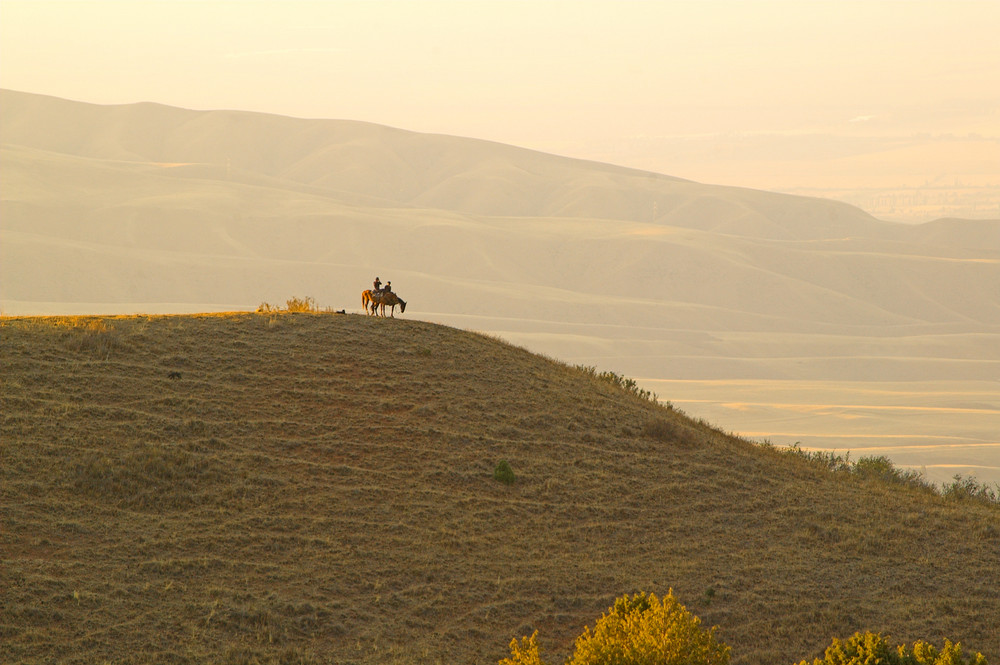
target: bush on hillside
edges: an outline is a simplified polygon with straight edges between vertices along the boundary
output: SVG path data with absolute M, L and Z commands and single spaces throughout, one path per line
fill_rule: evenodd
M 658 398 L 656 394 L 644 389 L 640 388 L 635 380 L 610 371 L 598 372 L 595 367 L 589 366 L 577 365 L 576 368 L 586 374 L 611 384 L 628 393 L 648 401 L 657 402 Z
M 511 655 L 507 658 L 501 659 L 498 665 L 548 665 L 541 659 L 537 639 L 537 631 L 536 629 L 530 637 L 522 637 L 520 642 L 515 638 L 510 642 Z
M 512 468 L 507 460 L 501 460 L 496 466 L 494 470 L 494 479 L 504 484 L 509 485 L 515 483 L 515 475 Z
M 866 456 L 852 462 L 849 452 L 843 455 L 828 451 L 808 451 L 801 449 L 799 442 L 780 450 L 785 454 L 794 455 L 819 467 L 838 473 L 852 474 L 858 477 L 894 485 L 901 485 L 928 492 L 938 493 L 948 499 L 955 500 L 969 500 L 994 505 L 1000 504 L 1000 484 L 979 483 L 975 478 L 956 475 L 951 483 L 945 483 L 939 489 L 919 472 L 897 468 L 887 456 Z M 760 445 L 766 448 L 775 448 L 768 441 Z
M 945 497 L 957 500 L 969 500 L 1000 505 L 1000 483 L 993 486 L 984 483 L 980 483 L 973 477 L 964 477 L 957 473 L 951 483 L 943 484 L 942 493 Z
M 701 620 L 692 614 L 675 598 L 671 589 L 661 602 L 654 594 L 637 594 L 630 598 L 626 595 L 616 600 L 614 606 L 596 623 L 593 632 L 587 627 L 576 641 L 575 650 L 567 665 L 601 665 L 608 663 L 627 665 L 728 665 L 731 649 L 715 639 L 715 627 L 707 630 L 701 627 Z
M 918 471 L 897 468 L 887 456 L 864 456 L 853 462 L 850 458 L 850 453 L 840 455 L 830 451 L 804 451 L 797 442 L 789 447 L 781 449 L 783 453 L 796 456 L 822 468 L 838 473 L 852 474 L 857 477 L 893 485 L 898 485 L 935 493 L 936 487 Z M 772 445 L 765 442 L 765 447 Z
M 875 479 L 890 483 L 928 489 L 932 487 L 923 477 L 920 473 L 912 469 L 906 470 L 896 467 L 887 456 L 867 456 L 859 458 L 853 467 L 853 472 L 860 477 Z
M 825 651 L 823 659 L 815 658 L 811 665 L 988 665 L 985 657 L 979 652 L 967 658 L 963 657 L 961 645 L 945 640 L 943 648 L 939 649 L 924 641 L 917 641 L 910 648 L 904 645 L 894 646 L 879 633 L 859 632 L 844 642 L 835 638 L 830 646 Z M 804 660 L 797 665 L 810 665 L 808 661 Z
M 689 612 L 678 602 L 671 591 L 661 600 L 653 594 L 641 593 L 616 599 L 614 604 L 596 623 L 592 632 L 588 626 L 575 642 L 575 650 L 566 665 L 703 665 L 729 665 L 730 648 L 714 638 L 715 628 L 707 630 L 701 627 L 700 619 Z M 539 654 L 536 631 L 530 638 L 525 637 L 519 642 L 515 639 L 510 644 L 511 656 L 500 661 L 498 665 L 545 665 Z

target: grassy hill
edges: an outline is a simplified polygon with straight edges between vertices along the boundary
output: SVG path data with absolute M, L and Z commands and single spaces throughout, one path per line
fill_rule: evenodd
M 103 318 L 7 318 L 0 320 L 0 380 L 2 403 L 0 486 L 0 661 L 25 663 L 186 662 L 493 663 L 506 654 L 508 641 L 539 628 L 542 647 L 554 661 L 567 654 L 576 635 L 622 593 L 670 589 L 733 649 L 733 663 L 779 665 L 818 654 L 831 640 L 864 628 L 886 632 L 899 642 L 947 637 L 1000 659 L 1000 511 L 996 506 L 955 502 L 917 489 L 830 473 L 802 458 L 735 439 L 576 369 L 484 336 L 428 323 L 347 315 L 285 313 Z M 518 479 L 509 487 L 493 480 L 494 465 L 508 459 Z

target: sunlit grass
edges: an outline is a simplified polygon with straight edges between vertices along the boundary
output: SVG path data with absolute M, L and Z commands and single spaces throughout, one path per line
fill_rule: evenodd
M 838 460 L 762 446 L 727 435 L 631 389 L 627 379 L 611 380 L 476 334 L 412 320 L 392 323 L 371 317 L 283 312 L 176 316 L 7 318 L 0 321 L 0 490 L 4 587 L 0 613 L 0 660 L 12 662 L 127 662 L 138 655 L 155 662 L 497 662 L 510 639 L 540 630 L 555 661 L 569 654 L 574 638 L 620 594 L 671 589 L 747 663 L 793 662 L 862 627 L 930 637 L 932 628 L 986 653 L 1000 616 L 995 550 L 1000 546 L 1000 514 L 995 503 L 952 497 L 895 479 L 888 465 L 874 458 L 861 474 Z M 494 479 L 499 459 L 516 475 L 509 485 Z

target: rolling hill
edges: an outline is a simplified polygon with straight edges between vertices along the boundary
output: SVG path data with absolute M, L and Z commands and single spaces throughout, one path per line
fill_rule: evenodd
M 712 185 L 464 138 L 421 134 L 354 121 L 291 118 L 235 111 L 194 111 L 153 104 L 99 106 L 6 90 L 0 92 L 0 309 L 5 314 L 172 313 L 239 310 L 306 294 L 335 309 L 359 309 L 361 292 L 377 274 L 410 303 L 407 316 L 495 334 L 547 355 L 636 377 L 652 390 L 721 424 L 782 442 L 845 449 L 909 445 L 916 453 L 897 458 L 941 481 L 968 470 L 1000 482 L 1000 447 L 995 427 L 1000 401 L 1000 220 L 940 220 L 917 226 L 885 223 L 843 203 Z M 805 403 L 788 406 L 777 394 L 801 394 Z M 736 400 L 732 382 L 747 382 L 745 395 Z
M 643 590 L 664 594 L 669 588 L 733 649 L 733 663 L 775 665 L 818 655 L 832 638 L 871 628 L 901 641 L 950 639 L 999 659 L 1000 513 L 995 505 L 953 502 L 927 491 L 827 471 L 803 458 L 729 436 L 572 367 L 479 334 L 430 323 L 349 315 L 241 313 L 187 316 L 0 318 L 1 535 L 0 661 L 17 662 L 496 663 L 511 640 L 539 628 L 542 647 L 555 662 L 618 595 Z M 518 479 L 509 487 L 492 479 L 494 464 L 508 459 Z

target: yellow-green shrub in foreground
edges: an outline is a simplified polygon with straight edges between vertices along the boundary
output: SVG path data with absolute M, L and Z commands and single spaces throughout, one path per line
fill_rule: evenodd
M 715 639 L 715 629 L 702 629 L 699 618 L 690 613 L 676 600 L 671 589 L 661 602 L 653 593 L 619 597 L 595 625 L 592 632 L 588 626 L 575 642 L 575 651 L 564 665 L 729 665 L 730 648 Z M 879 633 L 859 632 L 845 642 L 835 638 L 822 659 L 804 660 L 796 665 L 989 665 L 980 652 L 963 658 L 961 645 L 945 640 L 941 649 L 921 640 L 908 647 L 904 645 L 894 646 Z M 536 630 L 532 635 L 510 643 L 511 655 L 499 661 L 499 665 L 548 665 L 541 659 Z
M 520 642 L 515 638 L 510 642 L 511 656 L 503 659 L 499 661 L 499 665 L 546 665 L 546 663 L 541 659 L 537 642 L 537 630 L 529 637 L 522 637 Z
M 814 659 L 811 665 L 987 665 L 986 657 L 979 653 L 964 659 L 962 655 L 961 645 L 945 640 L 944 647 L 940 650 L 925 641 L 917 641 L 909 648 L 904 645 L 896 646 L 891 645 L 888 640 L 878 633 L 857 633 L 848 640 L 843 642 L 835 638 L 831 646 L 827 648 L 823 659 Z M 810 665 L 807 661 L 803 660 L 797 665 Z
M 715 639 L 714 629 L 703 629 L 699 618 L 691 614 L 673 597 L 672 590 L 661 601 L 653 594 L 637 594 L 631 598 L 623 595 L 595 624 L 592 632 L 588 626 L 576 640 L 574 652 L 566 665 L 702 665 L 728 665 L 730 648 Z M 500 661 L 500 665 L 545 665 L 539 654 L 536 638 L 537 632 L 529 638 L 523 638 L 519 644 L 516 639 L 511 642 L 511 656 Z

